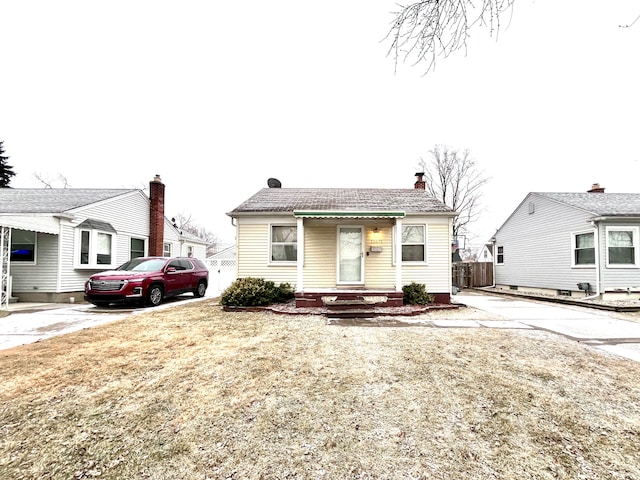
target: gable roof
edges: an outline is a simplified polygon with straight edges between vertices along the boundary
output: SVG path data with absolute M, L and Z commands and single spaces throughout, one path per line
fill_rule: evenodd
M 132 192 L 138 191 L 135 189 L 79 189 L 73 188 L 63 189 L 59 188 L 55 189 L 44 188 L 34 189 L 28 189 L 0 188 L 0 213 L 18 214 L 39 213 L 62 213 L 72 209 L 81 207 Z
M 546 192 L 532 192 L 532 195 L 536 195 L 577 208 L 584 210 L 591 213 L 596 216 L 640 216 L 640 193 L 598 193 L 580 192 L 576 193 Z
M 454 211 L 422 189 L 371 189 L 357 188 L 353 189 L 339 188 L 263 188 L 226 215 L 234 217 L 240 215 L 276 213 L 292 213 L 298 211 L 363 212 L 376 212 L 380 213 L 392 211 L 417 214 L 421 213 L 442 214 L 450 216 L 457 215 Z

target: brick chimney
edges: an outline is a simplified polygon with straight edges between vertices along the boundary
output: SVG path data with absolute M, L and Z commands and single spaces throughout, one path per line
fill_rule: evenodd
M 414 188 L 416 189 L 420 189 L 425 190 L 426 184 L 424 180 L 423 181 L 424 172 L 419 172 L 414 175 L 417 177 L 416 183 L 415 181 Z
M 148 252 L 149 256 L 163 256 L 164 226 L 164 198 L 165 186 L 162 182 L 160 176 L 156 174 L 154 178 L 150 183 L 150 214 L 149 237 L 149 245 Z
M 600 186 L 599 183 L 593 183 L 591 189 L 586 192 L 591 193 L 603 193 L 605 192 L 605 188 Z

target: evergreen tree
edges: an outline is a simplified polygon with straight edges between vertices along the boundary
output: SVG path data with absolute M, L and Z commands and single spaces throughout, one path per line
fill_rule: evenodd
M 3 141 L 0 141 L 0 188 L 10 188 L 11 177 L 15 176 L 15 172 L 13 172 L 13 167 L 6 162 L 10 158 L 4 155 L 4 150 Z

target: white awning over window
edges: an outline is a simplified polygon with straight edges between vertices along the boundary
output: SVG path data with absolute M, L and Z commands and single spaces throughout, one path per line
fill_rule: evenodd
M 50 215 L 44 216 L 33 215 L 31 216 L 5 215 L 0 215 L 0 226 L 11 228 L 50 234 L 60 234 L 60 228 L 59 219 Z

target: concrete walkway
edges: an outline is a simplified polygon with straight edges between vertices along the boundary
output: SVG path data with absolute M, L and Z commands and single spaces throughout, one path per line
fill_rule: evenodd
M 471 292 L 462 292 L 454 297 L 455 302 L 501 317 L 515 328 L 534 328 L 549 331 L 618 355 L 640 362 L 640 322 L 619 319 L 611 312 L 574 306 L 562 305 L 541 301 L 527 300 L 510 297 Z M 478 322 L 478 326 L 487 326 L 485 322 Z

